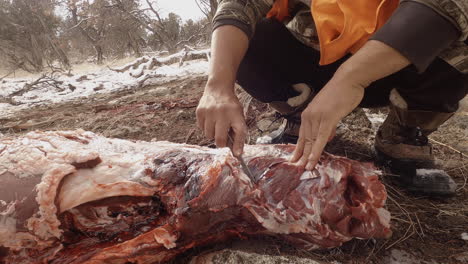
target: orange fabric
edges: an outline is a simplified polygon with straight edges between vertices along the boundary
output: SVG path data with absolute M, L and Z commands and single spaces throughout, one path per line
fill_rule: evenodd
M 277 20 L 282 21 L 289 16 L 288 5 L 289 1 L 288 0 L 282 1 L 284 0 L 276 0 L 273 5 L 273 6 L 267 15 L 267 18 L 275 17 Z
M 311 11 L 316 27 L 320 45 L 320 65 L 326 65 L 334 62 L 341 58 L 350 52 L 355 53 L 364 45 L 370 36 L 374 33 L 387 21 L 398 6 L 400 0 L 311 0 Z M 282 21 L 289 16 L 288 7 L 288 0 L 276 0 L 267 17 L 274 17 L 280 21 Z

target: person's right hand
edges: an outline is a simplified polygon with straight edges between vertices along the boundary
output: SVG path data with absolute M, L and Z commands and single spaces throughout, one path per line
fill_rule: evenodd
M 244 143 L 247 133 L 247 128 L 244 117 L 242 106 L 234 93 L 233 89 L 218 89 L 207 86 L 196 110 L 197 123 L 198 127 L 204 131 L 205 136 L 210 139 L 215 139 L 215 143 L 217 147 L 226 147 L 228 140 L 228 134 L 232 129 L 233 135 L 233 154 L 236 156 L 240 156 L 243 151 Z

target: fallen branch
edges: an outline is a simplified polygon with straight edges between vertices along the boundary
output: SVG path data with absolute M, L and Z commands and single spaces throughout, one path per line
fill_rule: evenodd
M 11 125 L 7 124 L 6 126 L 0 127 L 0 131 L 5 131 L 9 130 L 16 131 L 24 130 L 28 130 L 42 126 L 47 126 L 56 121 L 61 117 L 50 117 L 50 118 L 44 121 L 35 122 L 31 121 L 23 122 L 19 122 Z
M 109 69 L 116 72 L 122 73 L 130 69 L 137 69 L 140 65 L 149 61 L 149 58 L 147 57 L 143 57 L 138 59 L 134 62 L 132 63 L 130 63 L 120 68 L 115 69 L 111 68 L 108 66 Z
M 430 141 L 440 145 L 448 148 L 454 151 L 459 154 L 460 154 L 461 158 L 462 157 L 468 158 L 468 155 L 464 154 L 463 152 L 456 149 L 455 148 L 443 143 L 438 141 L 431 138 L 429 138 Z
M 5 78 L 9 76 L 15 72 L 15 70 L 13 70 L 11 71 L 2 77 L 0 78 L 0 82 L 1 81 Z
M 1 81 L 5 78 L 9 76 L 14 73 L 17 69 L 21 68 L 24 63 L 25 62 L 21 62 L 19 63 L 8 73 L 2 77 L 0 78 L 0 82 Z
M 136 87 L 137 89 L 141 88 L 145 86 L 145 82 L 149 79 L 155 78 L 163 76 L 164 75 L 158 74 L 153 74 L 155 75 L 149 74 L 147 75 L 146 75 L 143 79 L 139 81 L 137 87 Z
M 153 57 L 151 58 L 147 57 L 143 57 L 138 59 L 134 62 L 128 64 L 120 68 L 112 68 L 108 66 L 108 70 L 109 69 L 116 72 L 123 73 L 132 70 L 136 70 L 138 71 L 128 73 L 135 78 L 139 78 L 144 75 L 144 70 L 153 70 L 157 66 L 168 65 L 178 63 L 179 67 L 183 65 L 184 62 L 193 60 L 202 59 L 209 59 L 209 55 L 206 50 L 196 51 L 191 49 L 193 48 L 186 46 L 184 51 L 168 56 L 164 58 L 159 58 Z
M 61 92 L 65 89 L 59 86 L 63 84 L 63 82 L 61 81 L 57 81 L 54 76 L 55 72 L 50 72 L 52 73 L 46 73 L 42 74 L 39 78 L 34 81 L 30 83 L 26 83 L 21 90 L 16 91 L 9 95 L 11 97 L 17 96 L 21 96 L 26 93 L 36 88 L 37 85 L 44 84 L 48 84 L 54 87 Z
M 183 59 L 183 61 L 187 61 L 201 59 L 206 59 L 206 51 L 203 50 L 199 51 L 192 51 L 185 49 L 185 51 L 184 52 L 180 52 L 159 60 L 163 65 L 169 65 L 175 63 L 181 63 L 181 59 Z

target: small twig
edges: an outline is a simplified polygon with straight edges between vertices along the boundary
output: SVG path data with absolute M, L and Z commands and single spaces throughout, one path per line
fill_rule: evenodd
M 392 220 L 393 220 L 404 223 L 411 224 L 411 222 L 401 218 L 395 217 L 393 214 L 392 216 Z
M 9 76 L 15 72 L 15 70 L 13 70 L 11 71 L 2 77 L 0 78 L 0 82 L 1 81 L 5 78 Z
M 418 224 L 421 231 L 422 236 L 424 237 L 425 235 L 421 224 L 419 219 L 417 215 L 417 213 L 414 213 L 415 216 Z
M 410 222 L 408 227 L 405 233 L 402 237 L 385 248 L 387 250 L 395 245 L 404 241 L 410 237 L 415 233 L 414 223 L 412 220 L 411 216 L 408 211 L 401 206 L 397 201 L 390 196 L 387 197 L 390 199 L 407 217 L 409 222 Z M 408 234 L 411 228 L 413 229 L 413 233 L 412 231 L 410 234 Z
M 468 176 L 467 178 L 464 174 L 463 176 L 464 178 L 464 182 L 462 186 L 455 191 L 458 191 L 464 189 L 467 184 L 468 178 Z
M 390 188 L 392 191 L 396 193 L 401 197 L 403 196 L 403 193 L 398 190 L 394 187 L 389 184 L 386 184 L 385 186 L 386 188 Z
M 458 167 L 453 168 L 449 170 L 446 170 L 446 172 L 451 172 L 457 170 L 461 170 L 466 167 L 468 166 L 468 163 L 467 163 L 465 164 L 464 164 Z
M 468 158 L 468 155 L 464 154 L 463 152 L 456 149 L 448 145 L 441 142 L 435 140 L 431 138 L 429 138 L 429 140 L 440 145 L 448 148 L 454 151 L 459 154 L 463 157 Z
M 196 130 L 196 128 L 192 128 L 185 139 L 185 144 L 187 144 L 195 132 Z

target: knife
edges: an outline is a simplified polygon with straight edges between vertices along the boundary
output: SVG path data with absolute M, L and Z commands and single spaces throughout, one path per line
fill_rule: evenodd
M 234 141 L 232 135 L 233 131 L 231 129 L 228 134 L 228 146 L 230 149 L 233 156 L 237 158 L 241 165 L 243 171 L 249 178 L 254 184 L 255 182 L 255 178 L 244 160 L 242 156 L 242 154 L 238 156 L 235 155 L 233 151 L 233 145 Z

